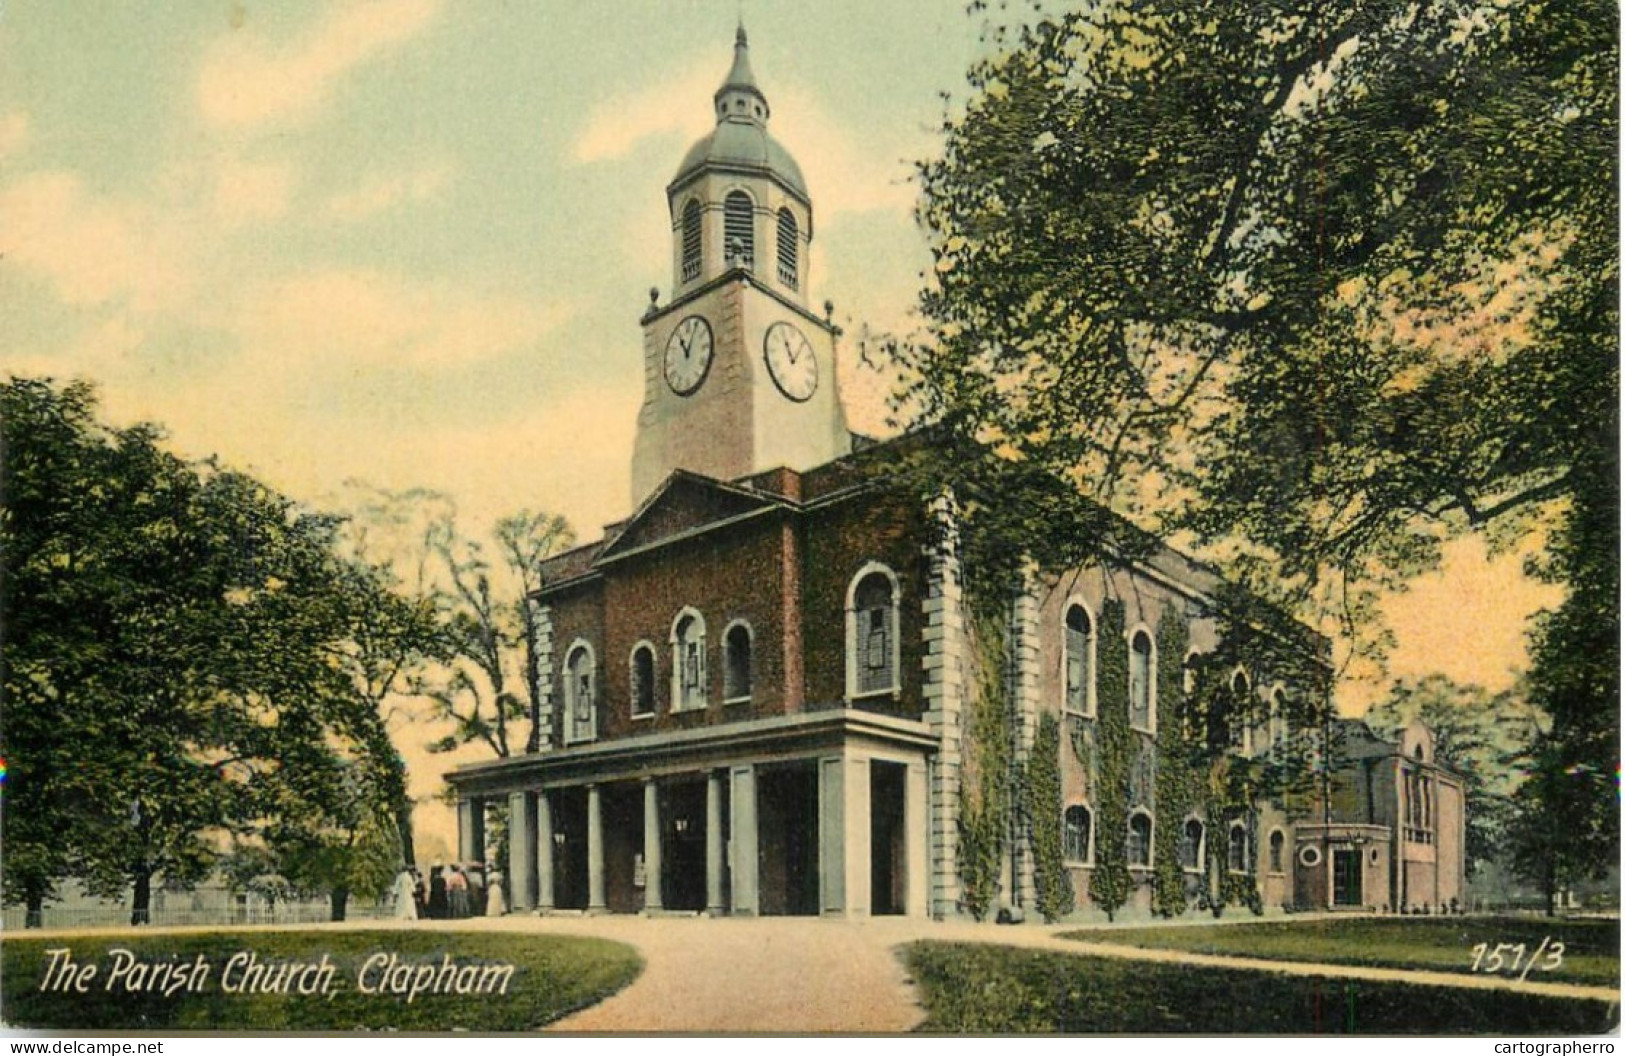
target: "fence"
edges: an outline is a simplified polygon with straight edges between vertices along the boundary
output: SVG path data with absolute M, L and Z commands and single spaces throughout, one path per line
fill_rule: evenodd
M 149 913 L 149 923 L 155 926 L 293 924 L 318 924 L 330 921 L 332 907 L 327 899 L 206 905 L 199 907 L 181 899 L 171 898 L 165 902 L 182 903 L 177 905 L 161 904 L 156 899 Z M 47 904 L 42 911 L 41 926 L 47 928 L 81 928 L 126 926 L 130 924 L 131 907 L 127 904 L 109 903 Z M 346 908 L 346 920 L 384 919 L 393 916 L 393 905 L 386 900 L 378 903 L 352 898 Z M 26 912 L 22 906 L 7 906 L 0 914 L 0 930 L 11 932 L 25 930 Z

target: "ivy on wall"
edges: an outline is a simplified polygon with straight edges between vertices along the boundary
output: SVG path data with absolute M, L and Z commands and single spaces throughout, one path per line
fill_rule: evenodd
M 1186 875 L 1179 854 L 1187 816 L 1202 805 L 1203 779 L 1200 764 L 1199 745 L 1193 744 L 1186 697 L 1183 662 L 1189 643 L 1189 627 L 1182 613 L 1172 605 L 1163 606 L 1156 633 L 1158 730 L 1156 741 L 1160 759 L 1156 774 L 1157 824 L 1154 831 L 1155 846 L 1152 897 L 1152 911 L 1167 918 L 1184 913 L 1188 906 Z
M 1129 870 L 1126 853 L 1129 775 L 1134 745 L 1128 717 L 1128 644 L 1125 638 L 1125 615 L 1122 601 L 1108 598 L 1102 606 L 1097 644 L 1097 745 L 1095 861 L 1089 887 L 1090 898 L 1111 920 L 1132 894 L 1134 879 Z
M 1060 728 L 1056 715 L 1046 710 L 1041 716 L 1025 770 L 1023 788 L 1030 828 L 1034 863 L 1037 909 L 1047 922 L 1053 922 L 1074 909 L 1073 888 L 1064 863 L 1063 822 L 1064 803 L 1060 765 Z
M 980 922 L 996 903 L 1011 800 L 1008 782 L 1013 749 L 1008 696 L 1008 651 L 1005 640 L 1005 617 L 996 604 L 978 604 L 973 596 L 971 608 L 971 652 L 977 663 L 974 691 L 968 701 L 959 823 L 959 867 L 966 911 Z

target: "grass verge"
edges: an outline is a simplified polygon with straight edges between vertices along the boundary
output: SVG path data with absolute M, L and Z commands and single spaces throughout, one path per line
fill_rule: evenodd
M 1616 1004 L 1505 992 L 1291 976 L 1267 972 L 1201 968 L 978 944 L 918 942 L 905 947 L 902 954 L 928 1014 L 920 1031 L 956 1034 L 1105 1033 L 1463 1035 L 1586 1035 L 1610 1031 L 1618 1021 Z
M 1477 955 L 1481 972 L 1493 966 L 1488 953 L 1504 943 L 1500 974 L 1517 977 L 1545 940 L 1545 948 L 1527 975 L 1528 980 L 1609 986 L 1619 984 L 1619 927 L 1614 921 L 1523 918 L 1446 918 L 1324 919 L 1228 925 L 1103 929 L 1069 932 L 1062 937 L 1075 940 L 1266 959 L 1471 973 Z M 1484 943 L 1482 955 L 1473 948 Z
M 572 937 L 444 932 L 311 930 L 114 937 L 5 938 L 0 943 L 0 1016 L 8 1026 L 42 1029 L 294 1031 L 396 1030 L 401 1031 L 520 1031 L 534 1029 L 601 1000 L 626 986 L 641 970 L 641 960 L 629 946 L 606 941 Z M 95 973 L 82 977 L 65 973 L 61 956 L 48 951 L 68 949 L 79 973 L 92 966 Z M 272 985 L 290 992 L 262 992 Z

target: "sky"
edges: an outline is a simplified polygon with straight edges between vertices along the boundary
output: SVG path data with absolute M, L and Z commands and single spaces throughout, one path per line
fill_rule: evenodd
M 642 384 L 640 317 L 651 287 L 672 287 L 665 187 L 688 145 L 712 127 L 711 95 L 728 70 L 736 21 L 750 31 L 752 65 L 772 107 L 771 129 L 803 166 L 816 210 L 809 301 L 831 300 L 848 333 L 839 375 L 853 428 L 882 431 L 885 381 L 858 361 L 851 336 L 862 327 L 905 328 L 928 256 L 913 217 L 912 163 L 933 153 L 944 111 L 943 92 L 960 97 L 980 28 L 958 0 L 771 2 L 764 0 L 636 0 L 608 6 L 537 0 L 371 0 L 130 4 L 5 0 L 0 6 L 0 372 L 87 378 L 99 384 L 106 419 L 161 422 L 180 454 L 218 457 L 304 502 L 326 504 L 352 479 L 395 490 L 426 486 L 453 495 L 469 528 L 524 507 L 564 513 L 585 539 L 628 512 L 632 437 Z M 1559 596 L 1521 577 L 1517 554 L 1491 561 L 1475 539 L 1450 545 L 1445 568 L 1386 606 L 1398 640 L 1392 675 L 1444 674 L 1502 689 L 1523 659 L 1526 614 Z M 1344 686 L 1342 704 L 1357 713 L 1382 692 L 1376 683 Z M 444 759 L 418 767 L 417 790 L 431 789 Z

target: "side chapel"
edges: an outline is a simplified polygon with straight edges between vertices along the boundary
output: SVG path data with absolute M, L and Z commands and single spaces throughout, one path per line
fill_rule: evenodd
M 634 512 L 596 541 L 547 559 L 534 604 L 544 655 L 534 751 L 453 771 L 462 859 L 483 859 L 487 809 L 507 809 L 512 910 L 949 917 L 967 912 L 961 821 L 979 749 L 971 734 L 980 659 L 942 503 L 929 508 L 891 484 L 884 469 L 886 445 L 851 433 L 844 418 L 834 365 L 841 329 L 811 306 L 814 203 L 797 162 L 769 131 L 771 104 L 755 79 L 742 27 L 728 74 L 713 98 L 716 126 L 685 154 L 666 190 L 671 219 L 673 284 L 670 298 L 642 314 L 644 391 L 631 470 Z M 1158 810 L 1159 690 L 1169 673 L 1215 647 L 1215 573 L 1164 546 L 1146 558 L 1036 572 L 1014 593 L 1001 647 L 1009 660 L 1008 734 L 1018 759 L 1031 752 L 1042 714 L 1060 724 L 1062 859 L 1078 911 L 1089 912 L 1102 794 L 1094 729 L 1105 709 L 1125 707 L 1132 741 L 1121 842 L 1131 884 L 1123 909 L 1148 913 L 1159 852 L 1176 857 L 1194 905 L 1214 874 L 1241 876 L 1265 908 L 1444 906 L 1461 895 L 1464 811 L 1460 779 L 1435 763 L 1426 730 L 1410 730 L 1396 747 L 1365 733 L 1358 760 L 1305 809 L 1260 802 L 1226 816 L 1217 832 L 1210 812 Z M 1267 755 L 1312 732 L 1292 729 L 1287 701 L 1302 688 L 1240 666 L 1225 677 L 1251 717 L 1229 737 L 1240 758 Z M 997 885 L 1001 904 L 1034 906 L 1033 819 L 1012 805 Z M 1102 700 L 1103 636 L 1121 636 L 1126 701 Z M 1158 655 L 1168 620 L 1178 620 L 1186 655 Z

